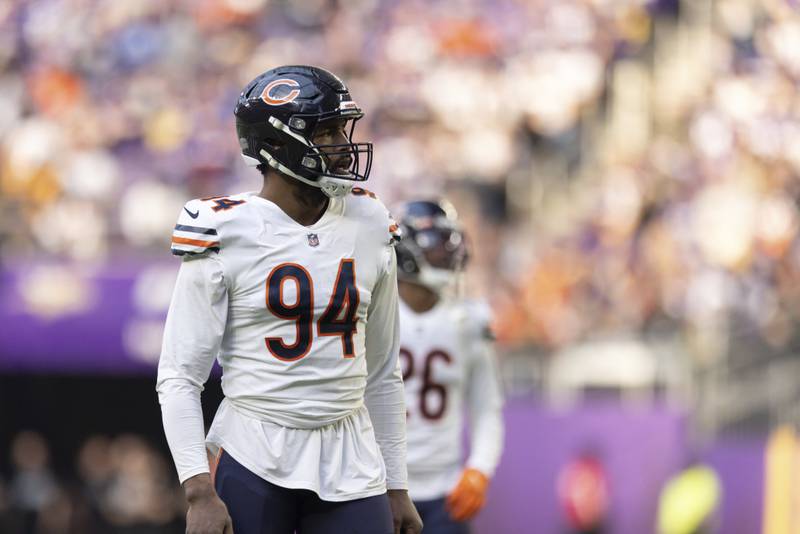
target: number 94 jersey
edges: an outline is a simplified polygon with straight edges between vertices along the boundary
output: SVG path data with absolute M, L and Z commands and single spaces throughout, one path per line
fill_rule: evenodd
M 400 357 L 403 373 L 407 411 L 407 459 L 410 495 L 415 500 L 433 500 L 448 494 L 458 480 L 462 469 L 462 437 L 465 410 L 469 415 L 471 433 L 469 457 L 466 466 L 478 469 L 489 477 L 493 475 L 501 452 L 503 440 L 502 401 L 490 331 L 488 308 L 481 303 L 444 298 L 432 309 L 423 313 L 415 313 L 400 299 Z
M 391 357 L 393 328 L 367 324 L 367 315 L 374 307 L 396 307 L 396 302 L 378 303 L 379 298 L 395 298 L 396 290 L 376 294 L 376 289 L 393 275 L 395 227 L 383 204 L 367 191 L 357 189 L 345 198 L 332 199 L 321 219 L 309 227 L 298 224 L 273 203 L 253 193 L 193 200 L 185 204 L 172 237 L 172 252 L 185 258 L 176 291 L 194 291 L 180 284 L 188 263 L 203 263 L 206 300 L 198 299 L 198 306 L 182 305 L 176 294 L 167 324 L 167 340 L 160 377 L 169 377 L 173 361 L 180 368 L 184 358 L 200 359 L 199 354 L 213 353 L 223 367 L 223 388 L 226 398 L 239 412 L 289 428 L 318 428 L 336 422 L 362 406 L 369 358 L 384 360 Z M 223 300 L 216 315 L 195 308 Z M 175 369 L 175 375 L 185 376 L 187 368 Z

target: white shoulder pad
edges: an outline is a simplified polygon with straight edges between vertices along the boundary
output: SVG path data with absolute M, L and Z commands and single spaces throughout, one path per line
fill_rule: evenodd
M 468 299 L 463 301 L 463 309 L 467 316 L 470 332 L 477 339 L 493 341 L 495 338 L 492 328 L 493 317 L 491 308 L 486 301 L 477 299 Z
M 370 220 L 371 227 L 379 226 L 384 235 L 386 244 L 393 245 L 397 243 L 402 237 L 401 229 L 397 223 L 384 205 L 373 192 L 359 187 L 352 188 L 351 197 L 355 197 L 353 204 L 357 205 L 356 210 L 361 213 Z

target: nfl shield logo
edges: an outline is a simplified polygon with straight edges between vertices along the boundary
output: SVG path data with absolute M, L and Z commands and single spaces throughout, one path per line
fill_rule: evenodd
M 308 241 L 309 246 L 313 247 L 317 247 L 319 244 L 319 240 L 317 234 L 313 233 L 311 233 L 307 235 Z

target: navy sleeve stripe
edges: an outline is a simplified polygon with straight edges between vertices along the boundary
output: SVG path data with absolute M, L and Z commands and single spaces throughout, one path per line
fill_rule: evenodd
M 191 226 L 187 225 L 177 224 L 174 229 L 180 231 L 192 232 L 207 235 L 217 235 L 216 229 L 199 227 Z
M 208 251 L 219 253 L 219 247 L 211 247 L 201 251 L 196 252 L 192 251 L 188 251 L 174 248 L 171 249 L 172 254 L 177 256 L 190 255 L 194 255 L 201 254 Z

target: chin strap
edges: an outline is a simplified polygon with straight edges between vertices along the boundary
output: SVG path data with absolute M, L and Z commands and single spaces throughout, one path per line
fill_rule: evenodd
M 265 149 L 261 149 L 260 154 L 267 162 L 270 166 L 280 172 L 311 186 L 319 188 L 328 196 L 334 198 L 345 196 L 351 192 L 353 185 L 352 181 L 347 180 L 343 180 L 322 176 L 318 181 L 314 181 L 301 176 L 282 164 L 269 154 Z

